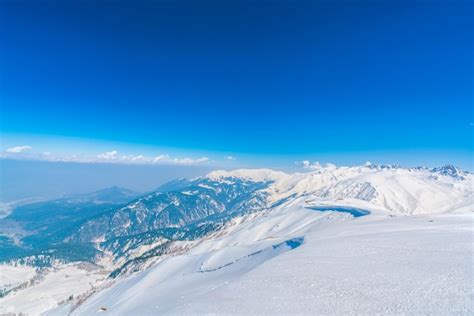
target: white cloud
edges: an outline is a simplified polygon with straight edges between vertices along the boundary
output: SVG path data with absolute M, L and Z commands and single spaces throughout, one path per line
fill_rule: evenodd
M 304 169 L 313 171 L 330 170 L 336 169 L 337 167 L 336 165 L 329 163 L 328 163 L 323 166 L 318 162 L 311 162 L 307 160 L 303 160 L 304 161 L 295 162 L 297 163 L 295 164 L 300 166 Z
M 107 152 L 97 155 L 98 161 L 90 161 L 93 162 L 99 162 L 120 163 L 152 163 L 153 159 L 145 156 L 143 155 L 119 155 L 119 151 L 114 150 Z
M 195 165 L 204 163 L 209 162 L 209 158 L 205 157 L 197 158 L 196 159 L 190 158 L 173 158 L 166 154 L 158 155 L 154 157 L 149 157 L 142 155 L 119 155 L 119 151 L 114 150 L 97 155 L 97 159 L 93 159 L 88 162 L 95 162 L 122 163 L 145 164 L 165 164 L 188 165 Z
M 321 164 L 318 162 L 311 162 L 307 160 L 303 160 L 305 161 L 296 162 L 296 164 L 302 166 L 303 169 L 310 170 L 318 170 L 322 168 Z
M 112 160 L 117 160 L 118 158 L 118 151 L 114 150 L 107 152 L 98 155 L 97 157 L 101 160 L 111 161 Z
M 179 158 L 174 158 L 172 161 L 173 163 L 183 165 L 192 165 L 205 163 L 209 161 L 209 158 L 205 157 L 203 157 L 196 159 L 187 158 L 177 159 Z
M 94 155 L 81 154 L 77 155 L 65 153 L 60 154 L 48 152 L 34 152 L 29 150 L 33 149 L 29 146 L 20 146 L 11 148 L 0 154 L 0 158 L 9 158 L 27 160 L 37 160 L 57 162 L 95 163 L 133 164 L 180 165 L 198 165 L 211 162 L 209 158 L 205 157 L 195 158 L 183 158 L 171 157 L 166 154 L 162 154 L 155 156 L 146 156 L 142 154 L 134 155 L 125 155 L 116 150 L 113 150 Z
M 169 156 L 167 155 L 159 155 L 155 157 L 154 157 L 152 161 L 153 163 L 157 163 L 165 161 L 169 159 Z
M 25 146 L 20 146 L 9 148 L 5 151 L 8 153 L 22 153 L 28 151 L 29 151 L 33 148 L 31 146 L 27 146 L 27 145 Z
M 233 156 L 227 156 L 226 159 L 229 160 L 233 161 L 237 159 Z
M 137 155 L 135 156 L 131 156 L 129 157 L 130 161 L 135 162 L 141 162 L 139 161 L 147 162 L 148 160 L 147 158 L 142 155 Z

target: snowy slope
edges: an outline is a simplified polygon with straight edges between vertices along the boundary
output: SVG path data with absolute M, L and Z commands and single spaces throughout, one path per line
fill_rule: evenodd
M 470 314 L 474 311 L 470 297 L 473 278 L 471 265 L 473 224 L 472 203 L 472 175 L 465 173 L 463 178 L 440 174 L 426 169 L 408 169 L 367 166 L 347 168 L 331 167 L 304 174 L 272 174 L 267 171 L 243 170 L 213 173 L 209 177 L 225 179 L 235 177 L 272 180 L 273 184 L 268 189 L 270 203 L 277 205 L 265 211 L 235 219 L 221 231 L 204 239 L 185 254 L 165 258 L 147 271 L 124 279 L 93 296 L 73 312 L 79 315 L 90 315 L 104 308 L 111 314 L 118 315 L 134 313 L 142 315 L 163 314 L 393 314 Z M 347 213 L 310 211 L 308 207 L 317 205 L 346 205 L 368 210 L 372 214 L 356 219 Z M 462 210 L 463 214 L 437 214 Z
M 327 168 L 322 167 L 313 172 L 303 174 L 299 173 L 286 175 L 282 174 L 273 177 L 274 183 L 270 189 L 272 193 L 271 197 L 274 201 L 291 196 L 306 196 L 318 199 L 326 198 L 333 200 L 355 199 L 369 202 L 375 206 L 390 211 L 407 214 L 435 213 L 452 211 L 473 203 L 474 199 L 473 190 L 474 177 L 470 173 L 458 171 L 454 174 L 450 166 L 432 170 L 424 168 L 415 168 L 409 169 L 397 167 L 374 166 L 338 167 L 329 164 Z M 259 172 L 253 171 L 238 170 L 229 172 L 229 176 L 237 174 L 245 177 L 262 176 Z
M 174 299 L 175 304 L 168 309 L 163 308 L 171 305 L 168 300 L 165 305 L 159 298 L 147 306 L 155 306 L 159 312 L 178 314 L 246 314 L 273 315 L 277 314 L 346 315 L 402 314 L 415 315 L 472 315 L 474 311 L 472 299 L 472 242 L 473 216 L 436 215 L 432 216 L 387 218 L 370 221 L 366 219 L 343 223 L 305 235 L 305 245 L 266 262 L 238 278 L 217 282 L 208 287 L 206 292 L 201 294 L 186 288 L 190 295 Z M 137 309 L 144 314 L 151 310 Z M 141 306 L 146 306 L 147 301 L 143 301 Z
M 26 266 L 20 266 L 0 265 L 0 293 L 4 292 L 16 287 L 20 286 L 34 277 L 36 269 L 32 267 Z
M 30 315 L 36 315 L 53 308 L 57 307 L 58 303 L 65 302 L 70 298 L 76 298 L 82 294 L 92 289 L 106 279 L 107 274 L 100 269 L 91 265 L 81 264 L 58 265 L 53 269 L 46 269 L 35 275 L 26 288 L 21 291 L 13 292 L 0 300 L 0 314 L 15 313 L 21 312 Z
M 450 166 L 435 169 L 419 168 L 406 169 L 392 166 L 377 166 L 337 167 L 330 165 L 305 173 L 288 174 L 267 169 L 257 170 L 215 171 L 205 177 L 189 181 L 193 187 L 180 186 L 179 194 L 185 198 L 203 190 L 219 191 L 225 199 L 242 193 L 222 188 L 238 188 L 235 184 L 260 183 L 248 196 L 261 196 L 257 204 L 247 202 L 252 211 L 238 213 L 217 230 L 211 230 L 197 239 L 175 241 L 170 251 L 151 257 L 141 266 L 142 272 L 122 275 L 114 280 L 92 282 L 90 288 L 80 288 L 81 300 L 69 300 L 48 313 L 56 315 L 72 314 L 89 315 L 104 311 L 113 315 L 134 314 L 138 315 L 167 314 L 352 314 L 421 314 L 472 314 L 474 310 L 470 299 L 472 282 L 473 186 L 473 175 Z M 29 297 L 36 297 L 38 290 L 48 286 L 0 299 L 6 311 L 22 312 L 21 302 Z M 327 205 L 366 210 L 371 214 L 356 218 L 347 213 L 314 211 L 310 208 Z M 48 306 L 27 309 L 32 314 L 42 313 L 58 304 L 55 292 L 42 291 L 42 296 L 50 298 Z M 93 279 L 98 277 L 89 273 L 87 277 Z
M 470 257 L 472 253 L 473 215 L 439 215 L 403 217 L 376 216 L 353 219 L 348 214 L 322 213 L 294 209 L 290 211 L 276 211 L 271 215 L 249 220 L 243 224 L 230 227 L 226 235 L 203 242 L 187 254 L 168 258 L 144 273 L 126 279 L 92 297 L 74 312 L 79 315 L 92 315 L 104 306 L 113 315 L 135 314 L 142 315 L 165 314 L 371 314 L 379 313 L 398 314 L 472 314 L 471 290 L 472 274 Z M 294 240 L 298 237 L 305 241 L 296 249 L 278 247 L 284 240 Z
M 219 170 L 210 173 L 205 177 L 207 178 L 216 180 L 221 179 L 232 178 L 236 178 L 260 182 L 267 181 L 275 181 L 284 179 L 288 177 L 286 173 L 269 169 L 239 169 L 231 171 Z

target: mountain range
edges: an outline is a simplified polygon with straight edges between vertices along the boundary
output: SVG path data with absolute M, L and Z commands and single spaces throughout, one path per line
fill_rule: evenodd
M 245 280 L 245 275 L 283 259 L 291 260 L 292 254 L 302 252 L 318 244 L 312 241 L 321 232 L 346 225 L 348 234 L 355 229 L 371 226 L 374 231 L 390 229 L 390 225 L 399 228 L 404 220 L 408 231 L 414 224 L 414 219 L 426 217 L 449 226 L 453 217 L 464 227 L 472 221 L 473 191 L 473 174 L 450 166 L 435 168 L 408 168 L 367 164 L 353 167 L 315 166 L 310 172 L 289 174 L 268 169 L 217 171 L 196 179 L 179 179 L 166 184 L 151 193 L 141 194 L 115 187 L 85 195 L 70 196 L 62 199 L 20 206 L 0 222 L 3 269 L 8 270 L 8 282 L 3 282 L 0 312 L 20 312 L 41 313 L 53 309 L 60 314 L 75 313 L 87 315 L 103 308 L 115 314 L 134 313 L 146 314 L 161 313 L 188 313 L 197 306 L 205 313 L 229 313 L 231 304 L 217 304 L 213 310 L 195 301 L 208 302 L 210 289 Z M 42 289 L 61 280 L 69 274 L 70 292 L 61 294 L 53 291 L 47 296 Z M 43 302 L 32 305 L 26 302 L 42 292 Z M 73 283 L 81 278 L 90 280 L 88 285 Z M 173 288 L 182 291 L 180 295 L 168 291 Z M 146 287 L 153 287 L 157 292 L 147 292 Z M 347 233 L 337 230 L 337 238 Z M 374 221 L 381 221 L 380 226 L 374 226 Z M 155 301 L 159 307 L 150 307 Z

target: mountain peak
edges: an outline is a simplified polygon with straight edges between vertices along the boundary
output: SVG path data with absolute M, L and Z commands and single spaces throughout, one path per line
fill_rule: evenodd
M 265 181 L 275 181 L 280 180 L 289 176 L 289 175 L 285 173 L 280 171 L 276 171 L 269 169 L 239 169 L 230 171 L 222 170 L 217 170 L 207 174 L 206 178 L 216 179 L 227 178 L 231 177 L 254 181 L 258 182 Z
M 445 165 L 445 166 L 434 168 L 430 171 L 443 175 L 444 176 L 449 176 L 458 179 L 464 179 L 465 172 L 459 169 L 452 165 L 448 164 Z
M 119 194 L 128 196 L 137 195 L 137 192 L 131 190 L 126 188 L 120 187 L 115 185 L 110 187 L 109 187 L 90 193 L 90 195 L 95 195 L 114 194 Z
M 113 186 L 106 188 L 102 189 L 89 193 L 72 195 L 64 198 L 70 202 L 75 203 L 82 203 L 87 201 L 97 203 L 120 203 L 127 202 L 135 197 L 139 196 L 139 193 L 128 189 L 117 186 Z

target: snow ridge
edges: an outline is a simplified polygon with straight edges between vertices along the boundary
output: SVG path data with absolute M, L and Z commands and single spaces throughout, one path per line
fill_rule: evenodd
M 288 174 L 280 171 L 276 171 L 269 169 L 239 169 L 231 171 L 219 170 L 209 173 L 206 177 L 216 180 L 227 178 L 240 178 L 245 180 L 249 180 L 258 182 L 267 181 L 275 181 L 284 179 L 288 177 Z

